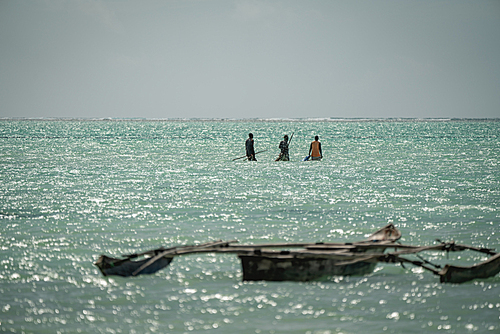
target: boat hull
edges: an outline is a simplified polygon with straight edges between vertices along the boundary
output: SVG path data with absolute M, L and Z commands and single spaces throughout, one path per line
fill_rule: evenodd
M 338 260 L 325 258 L 303 258 L 295 256 L 281 256 L 243 255 L 239 255 L 242 265 L 244 281 L 258 281 L 262 280 L 271 281 L 308 281 L 320 279 L 324 277 L 333 276 L 365 275 L 373 272 L 377 264 L 376 262 L 365 262 L 361 261 L 356 263 L 344 265 L 340 265 Z
M 500 252 L 487 260 L 476 265 L 468 267 L 463 267 L 450 265 L 446 265 L 443 270 L 438 273 L 440 276 L 440 281 L 443 283 L 463 283 L 474 279 L 487 278 L 492 277 L 496 275 L 500 272 Z
M 148 258 L 136 261 L 134 261 L 127 259 L 122 260 L 109 257 L 102 255 L 96 262 L 95 264 L 100 270 L 104 276 L 113 275 L 121 276 L 125 277 L 136 276 L 132 274 L 151 259 Z M 169 265 L 172 261 L 174 257 L 162 257 L 151 265 L 146 267 L 135 275 L 142 274 L 153 274 Z

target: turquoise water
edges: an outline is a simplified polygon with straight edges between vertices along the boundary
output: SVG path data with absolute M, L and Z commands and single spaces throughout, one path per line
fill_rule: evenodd
M 438 277 L 414 267 L 380 263 L 373 274 L 362 277 L 336 277 L 316 282 L 243 282 L 239 259 L 233 255 L 191 255 L 175 259 L 170 266 L 155 274 L 131 278 L 103 277 L 93 262 L 102 254 L 113 256 L 167 246 L 236 239 L 241 243 L 357 241 L 391 221 L 401 230 L 403 243 L 430 245 L 437 239 L 500 249 L 499 209 L 500 201 L 500 122 L 463 120 L 258 120 L 238 121 L 211 120 L 161 121 L 131 120 L 1 120 L 0 125 L 0 237 L 2 250 L 0 280 L 0 331 L 18 333 L 360 333 L 500 333 L 500 276 L 457 285 L 439 283 Z M 480 255 L 466 252 L 445 256 L 435 253 L 424 254 L 432 262 L 471 264 L 485 259 Z M 231 161 L 245 154 L 244 145 L 249 131 L 254 133 L 256 151 L 269 150 L 257 155 L 258 162 Z M 315 135 L 319 135 L 325 156 L 322 162 L 302 162 Z M 293 133 L 289 162 L 274 162 L 282 135 Z

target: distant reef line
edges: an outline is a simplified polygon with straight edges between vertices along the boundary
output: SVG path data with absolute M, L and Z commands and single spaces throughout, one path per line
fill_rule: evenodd
M 73 117 L 0 117 L 0 121 L 63 121 L 116 122 L 204 122 L 482 122 L 480 121 L 489 122 L 493 121 L 495 122 L 500 121 L 500 118 L 240 118 L 154 118 L 95 118 Z

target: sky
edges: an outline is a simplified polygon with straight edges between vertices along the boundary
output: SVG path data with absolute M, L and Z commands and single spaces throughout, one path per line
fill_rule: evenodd
M 500 118 L 500 0 L 422 0 L 303 0 L 56 0 L 0 0 L 0 118 L 20 117 L 119 118 L 233 118 L 237 119 L 258 118 Z

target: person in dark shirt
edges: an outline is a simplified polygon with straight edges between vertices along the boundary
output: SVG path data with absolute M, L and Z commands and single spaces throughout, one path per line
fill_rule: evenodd
M 289 161 L 289 148 L 288 137 L 286 134 L 284 137 L 284 140 L 280 142 L 279 147 L 281 151 L 278 158 L 274 161 Z
M 246 141 L 246 154 L 248 161 L 257 161 L 255 157 L 254 145 L 253 134 L 251 133 L 249 133 L 249 137 Z

